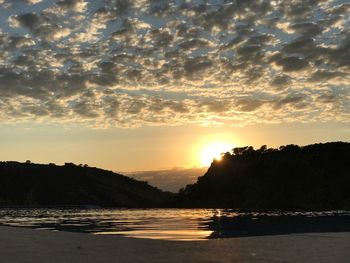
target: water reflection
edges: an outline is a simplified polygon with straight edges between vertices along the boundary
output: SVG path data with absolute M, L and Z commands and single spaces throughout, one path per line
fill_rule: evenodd
M 208 222 L 207 228 L 211 230 L 212 232 L 208 238 L 217 238 L 240 237 L 254 236 L 271 235 L 296 234 L 299 233 L 314 233 L 337 232 L 350 232 L 350 214 L 347 212 L 320 212 L 318 213 L 252 213 L 238 214 L 234 216 L 227 215 L 219 217 L 214 217 L 210 220 Z
M 307 212 L 290 212 L 240 213 L 232 210 L 214 209 L 0 209 L 0 224 L 14 226 L 30 227 L 40 229 L 48 229 L 62 231 L 82 232 L 103 235 L 122 235 L 132 237 L 177 240 L 204 240 L 210 238 L 219 238 L 251 236 L 297 233 L 328 232 L 350 231 L 350 212 L 337 211 L 313 213 Z

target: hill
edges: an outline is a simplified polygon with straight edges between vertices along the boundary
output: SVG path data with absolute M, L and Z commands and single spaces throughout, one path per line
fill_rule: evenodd
M 139 181 L 113 172 L 100 169 L 80 166 L 68 163 L 62 166 L 51 164 L 47 165 L 28 163 L 10 162 L 0 162 L 0 206 L 61 206 L 84 205 L 95 205 L 105 207 L 111 206 L 116 207 L 155 207 L 162 206 L 170 194 L 149 185 L 145 182 Z
M 350 143 L 338 142 L 317 144 L 300 147 L 296 145 L 282 146 L 278 149 L 270 149 L 264 146 L 256 150 L 251 147 L 234 148 L 232 152 L 224 154 L 221 160 L 213 162 L 205 175 L 198 178 L 197 182 L 180 190 L 177 201 L 179 206 L 192 207 L 225 207 L 241 209 L 251 209 L 317 210 L 328 209 L 350 209 Z

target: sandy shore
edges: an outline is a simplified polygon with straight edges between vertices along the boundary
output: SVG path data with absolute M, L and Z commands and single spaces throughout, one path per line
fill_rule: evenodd
M 0 262 L 73 262 L 77 263 L 102 262 L 199 262 L 207 263 L 212 262 L 322 262 L 349 262 L 350 254 L 350 233 L 295 234 L 291 235 L 236 238 L 216 240 L 183 242 L 179 241 L 166 241 L 110 236 L 99 236 L 79 233 L 59 232 L 23 228 L 5 227 L 0 227 Z

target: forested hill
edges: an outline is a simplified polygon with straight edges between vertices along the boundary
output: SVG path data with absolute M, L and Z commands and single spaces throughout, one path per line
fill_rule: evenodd
M 149 207 L 162 206 L 169 196 L 169 194 L 149 185 L 145 182 L 137 181 L 128 177 L 108 171 L 96 168 L 78 166 L 71 163 L 67 163 L 63 166 L 59 166 L 52 164 L 47 165 L 28 163 L 10 162 L 0 162 L 0 206 L 61 206 L 84 205 L 91 205 L 121 207 Z
M 178 202 L 179 206 L 198 207 L 225 207 L 241 209 L 276 209 L 295 210 L 350 209 L 350 143 L 338 142 L 317 144 L 300 147 L 296 145 L 282 146 L 278 149 L 270 149 L 264 146 L 257 150 L 252 147 L 235 148 L 232 152 L 223 155 L 222 160 L 213 162 L 205 175 L 198 178 L 197 183 L 187 186 L 179 192 Z

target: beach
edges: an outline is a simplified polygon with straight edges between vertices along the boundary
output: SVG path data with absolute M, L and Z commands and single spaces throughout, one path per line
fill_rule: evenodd
M 98 235 L 25 228 L 0 226 L 0 262 L 73 262 L 77 263 L 82 262 L 86 263 L 93 262 L 201 262 L 207 263 L 212 262 L 317 262 L 349 262 L 350 252 L 350 232 L 299 234 L 218 239 L 199 241 L 171 241 L 133 238 L 107 235 Z

